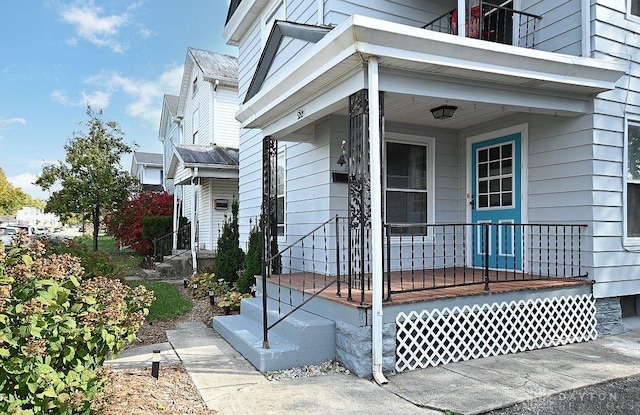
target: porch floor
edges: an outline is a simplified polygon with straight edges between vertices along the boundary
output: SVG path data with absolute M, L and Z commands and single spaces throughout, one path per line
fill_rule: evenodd
M 458 268 L 455 272 L 466 276 L 465 280 L 458 276 L 457 284 L 464 280 L 467 284 L 452 286 L 454 280 L 451 274 L 451 269 L 442 269 L 414 270 L 414 282 L 406 271 L 402 273 L 395 271 L 391 273 L 391 300 L 382 304 L 403 304 L 428 301 L 465 296 L 481 295 L 488 293 L 497 293 L 567 287 L 594 283 L 587 278 L 551 277 L 543 278 L 529 274 L 519 273 L 515 274 L 511 273 L 506 274 L 502 271 L 490 271 L 489 291 L 485 291 L 484 280 L 477 269 L 467 268 Z M 312 295 L 322 290 L 326 285 L 331 284 L 328 288 L 318 294 L 319 297 L 354 307 L 361 307 L 370 308 L 372 296 L 370 274 L 365 274 L 365 282 L 364 299 L 363 301 L 361 288 L 352 288 L 352 300 L 348 300 L 348 291 L 346 282 L 341 282 L 341 295 L 337 296 L 337 288 L 335 277 L 311 272 L 299 272 L 290 274 L 272 275 L 268 282 L 280 285 L 307 294 Z M 387 292 L 387 282 L 385 276 L 385 297 Z M 262 277 L 256 276 L 257 282 Z

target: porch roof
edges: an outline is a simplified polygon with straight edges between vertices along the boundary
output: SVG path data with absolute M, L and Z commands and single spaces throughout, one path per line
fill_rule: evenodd
M 237 117 L 244 128 L 262 128 L 265 135 L 279 133 L 286 129 L 290 132 L 345 106 L 344 98 L 359 89 L 366 88 L 366 69 L 363 65 L 369 56 L 377 56 L 381 69 L 381 89 L 385 91 L 434 97 L 443 100 L 475 100 L 501 106 L 505 111 L 505 105 L 536 112 L 566 115 L 585 113 L 588 109 L 587 101 L 589 96 L 615 88 L 615 83 L 625 72 L 624 64 L 610 60 L 579 57 L 506 45 L 451 35 L 362 16 L 354 15 L 332 30 L 265 83 L 240 106 Z M 472 88 L 482 88 L 485 98 L 475 93 Z M 265 74 L 270 69 L 258 66 L 257 71 Z M 323 93 L 323 102 L 312 102 Z M 390 75 L 388 83 L 382 80 L 384 74 Z M 271 60 L 265 59 L 260 62 L 268 66 Z M 411 77 L 419 78 L 419 82 L 411 82 Z M 398 72 L 407 75 L 397 78 Z
M 189 182 L 193 178 L 199 177 L 208 178 L 238 178 L 238 164 L 239 156 L 238 149 L 224 147 L 215 145 L 211 146 L 178 144 L 174 146 L 174 151 L 172 155 L 167 176 L 174 179 L 174 184 L 184 184 Z

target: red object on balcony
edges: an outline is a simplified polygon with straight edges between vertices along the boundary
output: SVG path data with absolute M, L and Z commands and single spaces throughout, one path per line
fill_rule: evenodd
M 467 18 L 466 31 L 466 37 L 479 38 L 480 28 L 480 6 L 475 6 L 470 9 L 470 14 Z M 458 14 L 457 9 L 451 12 L 451 26 L 453 34 L 458 34 Z

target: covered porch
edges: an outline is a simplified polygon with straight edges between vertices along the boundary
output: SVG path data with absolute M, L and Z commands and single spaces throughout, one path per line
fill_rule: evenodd
M 383 383 L 382 367 L 398 368 L 400 350 L 423 350 L 423 345 L 400 346 L 398 334 L 406 323 L 424 322 L 423 326 L 404 335 L 428 343 L 422 333 L 440 325 L 440 317 L 469 316 L 452 331 L 457 337 L 469 327 L 484 330 L 488 320 L 519 322 L 506 338 L 531 330 L 530 319 L 562 327 L 570 324 L 580 329 L 571 335 L 544 330 L 551 337 L 513 348 L 544 347 L 556 341 L 581 341 L 595 337 L 594 306 L 588 279 L 590 232 L 586 216 L 574 209 L 589 192 L 583 186 L 570 203 L 550 191 L 556 178 L 569 181 L 572 174 L 564 169 L 560 178 L 540 160 L 553 156 L 553 150 L 561 150 L 564 157 L 573 150 L 562 148 L 563 136 L 589 146 L 593 139 L 588 130 L 591 95 L 613 89 L 624 68 L 608 61 L 557 54 L 441 33 L 354 15 L 332 30 L 280 21 L 279 40 L 270 39 L 265 50 L 289 35 L 304 54 L 272 75 L 269 68 L 278 59 L 278 46 L 274 46 L 272 57 L 265 53 L 238 116 L 244 128 L 260 128 L 263 138 L 263 193 L 262 214 L 266 265 L 261 279 L 264 348 L 270 348 L 268 332 L 301 310 L 319 313 L 315 302 L 323 298 L 359 310 L 358 317 L 347 317 L 346 308 L 323 304 L 325 310 L 337 310 L 336 333 L 369 333 L 369 354 L 356 357 L 368 363 L 376 380 Z M 295 200 L 299 211 L 287 213 L 282 236 L 274 223 L 279 203 L 276 192 L 278 143 L 306 143 L 308 147 L 328 149 L 327 163 L 313 173 L 327 176 L 329 208 L 318 209 L 318 200 Z M 343 122 L 346 129 L 320 137 L 320 125 L 336 126 Z M 530 149 L 533 128 L 537 147 Z M 458 303 L 454 300 L 466 297 L 473 303 Z M 551 312 L 540 311 L 550 304 L 556 304 Z M 345 349 L 359 349 L 356 340 Z M 534 314 L 509 314 L 526 309 Z M 358 336 L 335 334 L 343 340 Z M 537 156 L 535 172 L 529 160 Z M 457 342 L 447 334 L 446 342 Z

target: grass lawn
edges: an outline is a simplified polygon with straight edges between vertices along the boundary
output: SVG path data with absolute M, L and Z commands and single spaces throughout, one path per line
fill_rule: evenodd
M 130 285 L 135 286 L 140 284 L 144 285 L 146 289 L 153 291 L 156 298 L 149 310 L 149 314 L 147 320 L 152 321 L 175 317 L 182 315 L 191 310 L 193 306 L 192 301 L 182 296 L 174 284 L 162 282 L 130 282 Z
M 116 247 L 116 243 L 113 236 L 105 235 L 98 235 L 98 250 L 101 252 L 108 252 L 119 267 L 126 270 L 136 268 L 140 266 L 142 259 L 142 255 L 131 249 L 127 249 L 121 250 Z M 75 239 L 92 249 L 93 247 L 93 241 L 92 236 L 84 235 Z
M 136 282 L 129 283 L 132 287 L 141 284 L 149 290 L 153 291 L 156 298 L 150 308 L 147 320 L 152 321 L 175 317 L 184 314 L 192 309 L 193 305 L 191 300 L 182 296 L 174 284 L 161 282 Z M 108 252 L 119 267 L 125 270 L 131 269 L 139 267 L 142 259 L 141 255 L 135 251 L 130 249 L 121 250 L 117 248 L 113 237 L 105 235 L 98 235 L 98 249 L 102 252 Z M 92 248 L 93 241 L 91 237 L 82 236 L 79 241 Z

